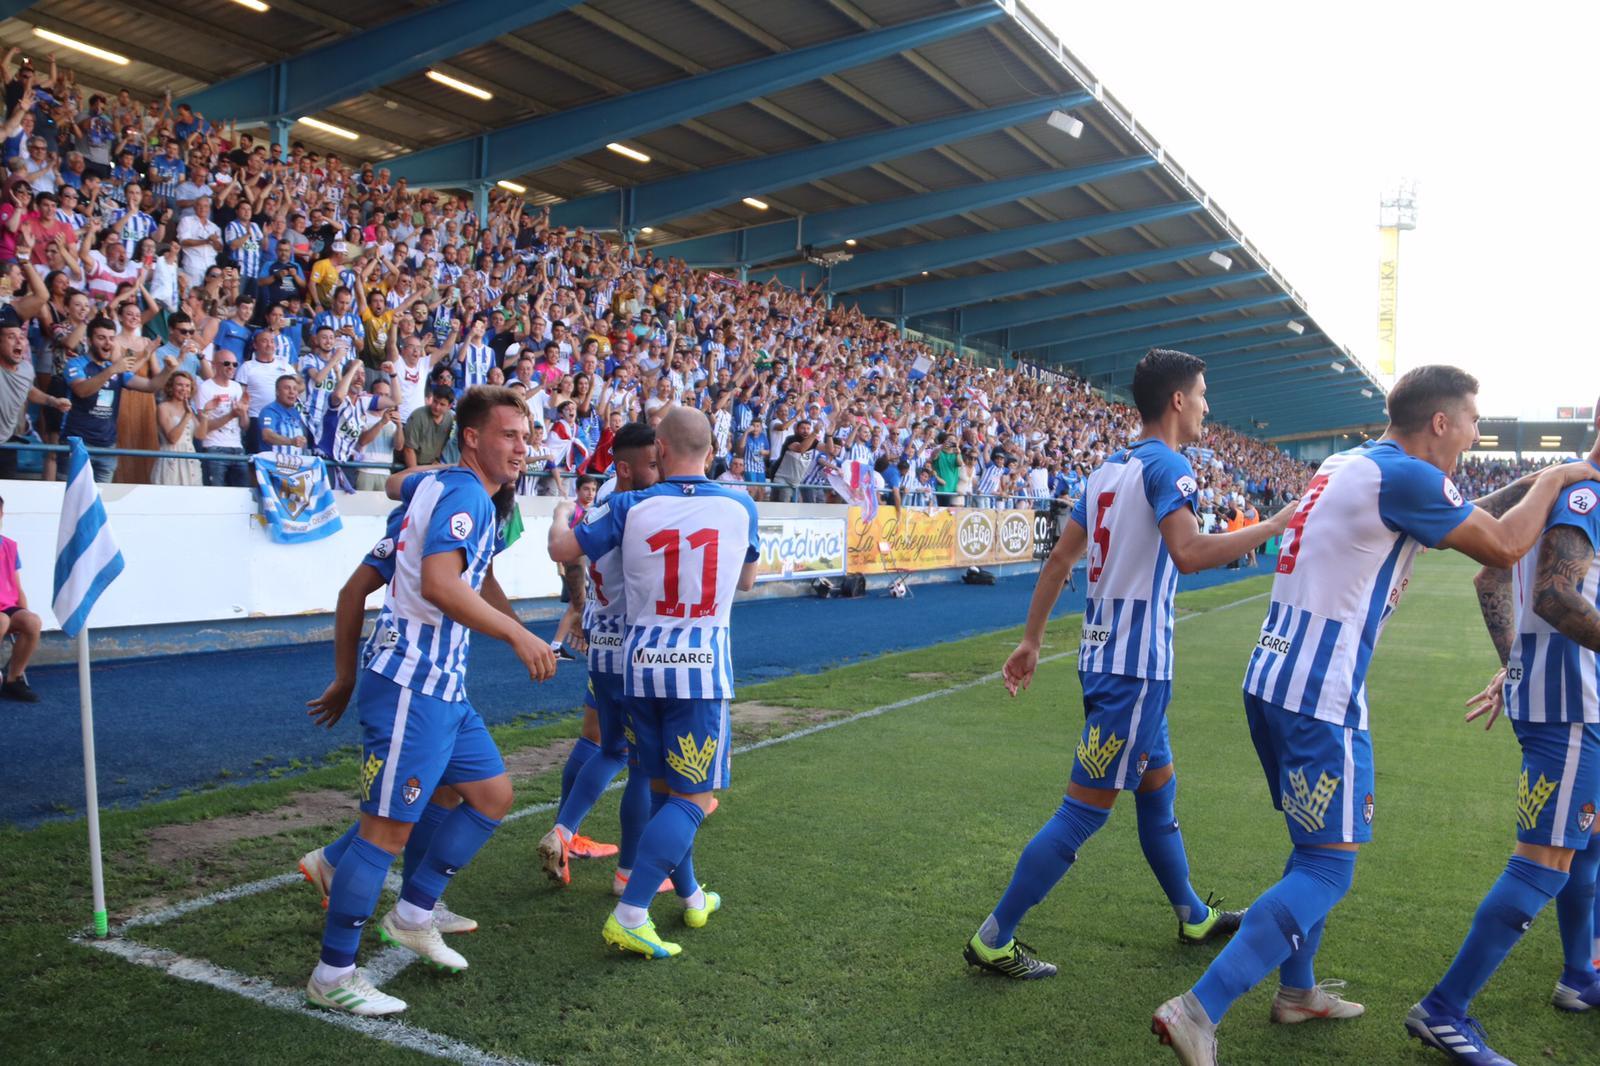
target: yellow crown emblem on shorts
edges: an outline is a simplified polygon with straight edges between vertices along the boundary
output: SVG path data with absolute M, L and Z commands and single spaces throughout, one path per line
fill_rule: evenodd
M 666 761 L 670 768 L 694 784 L 700 784 L 706 780 L 717 749 L 717 738 L 708 736 L 703 745 L 697 746 L 692 734 L 677 737 L 679 752 L 667 752 Z
M 1519 778 L 1517 809 L 1517 820 L 1519 827 L 1525 831 L 1533 831 L 1539 820 L 1540 816 L 1550 797 L 1558 787 L 1560 779 L 1552 783 L 1542 773 L 1530 791 L 1528 773 L 1524 767 Z
M 1308 787 L 1304 771 L 1290 771 L 1288 776 L 1292 792 L 1285 792 L 1282 796 L 1282 804 L 1285 814 L 1292 818 L 1308 832 L 1316 832 L 1325 828 L 1325 815 L 1341 779 L 1322 771 L 1314 789 Z
M 1114 733 L 1110 734 L 1104 744 L 1100 744 L 1100 727 L 1090 726 L 1087 740 L 1080 739 L 1075 753 L 1079 762 L 1089 772 L 1091 777 L 1098 778 L 1105 776 L 1111 763 L 1125 746 L 1126 741 L 1117 737 Z
M 365 762 L 360 769 L 360 782 L 363 801 L 370 801 L 372 785 L 380 772 L 384 760 L 378 758 L 375 754 L 369 753 Z

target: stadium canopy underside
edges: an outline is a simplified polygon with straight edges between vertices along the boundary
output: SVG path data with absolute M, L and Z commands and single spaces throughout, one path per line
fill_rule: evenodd
M 0 0 L 0 40 L 44 56 L 35 26 L 118 52 L 132 62 L 116 67 L 57 49 L 89 85 L 172 93 L 213 120 L 234 116 L 263 135 L 385 165 L 415 186 L 452 187 L 483 199 L 495 182 L 514 182 L 559 224 L 617 231 L 645 247 L 701 267 L 815 287 L 825 276 L 833 298 L 938 340 L 1073 370 L 1103 385 L 1125 387 L 1134 361 L 1150 346 L 1182 347 L 1209 360 L 1213 418 L 1269 438 L 1382 425 L 1385 396 L 1375 377 L 1319 327 L 1296 290 L 1206 193 L 1026 5 L 1010 0 L 417 0 L 271 1 L 265 14 L 214 0 Z M 493 94 L 481 101 L 429 78 L 430 69 Z M 308 115 L 356 134 L 351 141 L 297 122 Z M 611 143 L 647 155 L 647 162 L 616 153 Z

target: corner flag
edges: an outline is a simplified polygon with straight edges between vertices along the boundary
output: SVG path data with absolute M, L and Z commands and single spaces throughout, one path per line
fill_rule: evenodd
M 75 639 L 78 657 L 81 725 L 95 934 L 102 937 L 108 934 L 100 835 L 87 619 L 102 592 L 123 570 L 124 560 L 112 536 L 93 475 L 87 449 L 80 438 L 70 438 L 69 474 L 58 529 L 58 548 L 54 576 L 53 611 L 64 632 Z
M 124 562 L 107 523 L 105 510 L 92 475 L 87 449 L 80 438 L 69 438 L 71 443 L 68 479 L 58 529 L 58 548 L 54 576 L 53 610 L 64 632 L 73 638 L 83 628 L 94 605 L 103 591 L 123 570 Z

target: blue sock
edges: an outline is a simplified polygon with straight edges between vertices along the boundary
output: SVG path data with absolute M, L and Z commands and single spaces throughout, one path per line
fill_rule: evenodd
M 343 862 L 338 864 L 331 886 L 320 960 L 329 966 L 342 967 L 354 965 L 363 927 L 376 908 L 388 870 L 395 856 L 358 837 L 348 845 Z
M 639 843 L 636 864 L 621 901 L 630 906 L 648 908 L 660 885 L 690 850 L 696 832 L 704 817 L 700 807 L 686 799 L 668 796 L 646 826 Z
M 453 876 L 466 866 L 492 835 L 500 823 L 480 813 L 465 802 L 447 814 L 435 832 L 431 843 L 402 890 L 401 899 L 424 910 L 431 910 Z
M 1148 792 L 1136 792 L 1135 797 L 1139 840 L 1145 857 L 1178 917 L 1182 922 L 1201 922 L 1209 915 L 1209 909 L 1190 886 L 1188 862 L 1179 825 L 1174 812 L 1176 780 L 1173 776 L 1161 788 Z
M 1517 943 L 1538 913 L 1560 892 L 1569 875 L 1515 855 L 1478 908 L 1464 944 L 1442 979 L 1421 1003 L 1429 1013 L 1454 1018 L 1465 1017 L 1474 998 Z
M 1329 848 L 1295 847 L 1285 876 L 1248 908 L 1242 926 L 1192 989 L 1212 1023 L 1219 1023 L 1232 1004 L 1307 943 L 1311 932 L 1346 894 L 1352 882 L 1357 853 Z
M 1594 914 L 1594 922 L 1593 926 L 1595 941 L 1593 948 L 1594 957 L 1600 960 L 1600 875 L 1597 875 L 1597 896 Z M 1591 848 L 1600 847 L 1600 843 L 1592 842 Z
M 323 847 L 323 857 L 328 863 L 336 868 L 348 850 L 351 844 L 357 837 L 360 824 L 359 819 L 350 825 L 340 837 Z
M 585 737 L 579 736 L 563 769 L 560 800 L 560 805 L 564 806 L 580 771 L 591 758 L 600 751 L 599 745 Z
M 621 798 L 619 815 L 621 826 L 619 843 L 618 868 L 631 871 L 636 861 L 639 839 L 653 812 L 649 778 L 637 769 L 630 769 L 629 777 Z
M 1564 958 L 1563 984 L 1580 989 L 1595 980 L 1593 947 L 1596 930 L 1594 919 L 1596 907 L 1596 877 L 1600 870 L 1600 845 L 1592 841 L 1587 849 L 1575 853 L 1571 866 L 1568 881 L 1555 898 Z
M 565 794 L 555 822 L 576 834 L 582 822 L 612 780 L 626 767 L 624 756 L 608 755 L 598 749 L 584 762 L 569 788 L 565 789 Z
M 1012 880 L 990 917 L 980 929 L 979 935 L 983 943 L 992 948 L 1003 946 L 1013 939 L 1016 927 L 1029 910 L 1043 900 L 1075 862 L 1077 850 L 1107 822 L 1110 812 L 1065 796 L 1060 807 L 1028 843 L 1019 858 Z
M 1325 919 L 1318 921 L 1305 935 L 1299 949 L 1293 951 L 1280 968 L 1280 984 L 1285 988 L 1307 990 L 1316 987 L 1314 960 L 1325 930 Z
M 439 827 L 452 809 L 429 802 L 424 808 L 408 839 L 402 854 L 402 883 L 408 883 L 425 855 Z
M 693 846 L 683 854 L 670 876 L 676 893 L 679 897 L 686 899 L 693 896 L 699 888 L 693 865 Z

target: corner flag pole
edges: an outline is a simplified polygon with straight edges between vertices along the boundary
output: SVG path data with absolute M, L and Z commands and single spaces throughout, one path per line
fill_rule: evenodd
M 80 694 L 80 714 L 83 750 L 88 837 L 90 856 L 94 927 L 96 937 L 108 936 L 108 918 L 105 897 L 99 817 L 88 629 L 84 627 L 77 633 L 76 640 Z
M 64 634 L 76 639 L 79 675 L 81 725 L 95 933 L 104 938 L 108 933 L 101 846 L 87 620 L 97 599 L 124 569 L 124 560 L 114 540 L 92 472 L 88 451 L 81 438 L 72 437 L 68 476 L 59 525 L 52 608 Z

